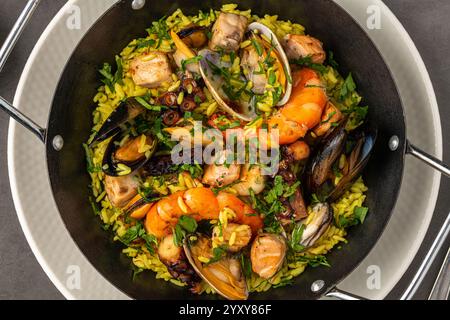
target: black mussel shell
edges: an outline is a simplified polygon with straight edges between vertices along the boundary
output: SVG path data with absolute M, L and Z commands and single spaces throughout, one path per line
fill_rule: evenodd
M 112 137 L 105 151 L 102 163 L 102 169 L 105 174 L 109 176 L 121 176 L 125 175 L 120 173 L 123 172 L 119 167 L 120 163 L 130 168 L 130 172 L 128 174 L 132 173 L 144 166 L 152 157 L 152 155 L 156 148 L 157 143 L 153 138 L 152 147 L 149 157 L 145 156 L 135 161 L 131 162 L 121 162 L 115 159 L 115 155 L 117 148 L 118 150 L 117 142 L 123 138 L 123 134 L 117 134 Z
M 306 180 L 306 187 L 309 193 L 312 194 L 317 193 L 319 189 L 326 181 L 334 163 L 340 156 L 344 150 L 347 138 L 347 133 L 345 129 L 347 121 L 344 120 L 329 134 L 322 140 L 315 153 L 310 159 L 305 170 Z
M 120 126 L 133 119 L 140 114 L 144 112 L 145 108 L 137 101 L 133 98 L 129 98 L 125 100 L 115 109 L 104 123 L 95 136 L 91 144 L 103 141 L 112 136 L 119 134 L 121 130 Z

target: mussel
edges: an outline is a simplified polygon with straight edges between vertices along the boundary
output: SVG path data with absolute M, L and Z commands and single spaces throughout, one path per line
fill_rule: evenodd
M 110 137 L 120 133 L 121 129 L 120 126 L 133 119 L 144 112 L 145 108 L 137 101 L 133 98 L 128 98 L 121 103 L 110 115 L 106 120 L 93 139 L 91 143 L 92 144 L 103 141 Z
M 305 170 L 306 178 L 306 187 L 310 194 L 314 194 L 318 196 L 320 200 L 334 201 L 342 195 L 360 174 L 367 164 L 376 141 L 377 134 L 376 130 L 366 128 L 360 129 L 350 135 L 345 131 L 346 121 L 345 119 L 336 128 L 323 139 L 315 154 L 310 160 Z M 343 165 L 342 159 L 345 160 Z
M 206 34 L 206 29 L 207 28 L 194 25 L 191 25 L 179 31 L 177 34 L 182 41 L 187 45 L 192 48 L 200 48 L 204 46 L 207 42 L 208 38 Z
M 102 164 L 102 169 L 105 174 L 111 176 L 123 176 L 131 174 L 140 168 L 148 162 L 156 149 L 157 144 L 157 140 L 150 135 L 143 135 L 133 138 L 128 137 L 121 134 L 116 134 L 110 141 L 105 151 Z
M 139 194 L 138 193 L 135 197 L 130 200 L 128 204 L 124 207 L 124 211 L 126 216 L 130 216 L 131 218 L 139 220 L 143 219 L 151 208 L 152 204 L 153 203 L 149 203 Z
M 213 257 L 211 240 L 203 236 L 198 235 L 196 240 L 192 243 L 186 239 L 184 246 L 184 250 L 187 258 L 190 263 L 199 276 L 206 282 L 219 294 L 225 298 L 231 300 L 246 300 L 248 297 L 248 291 L 246 281 L 242 271 L 240 262 L 237 258 L 228 255 L 215 262 L 210 261 Z
M 307 219 L 306 217 L 305 226 L 301 239 L 300 244 L 301 245 L 306 248 L 313 246 L 321 236 L 325 234 L 331 224 L 333 219 L 333 215 L 331 207 L 326 203 L 318 203 L 313 206 L 311 215 Z

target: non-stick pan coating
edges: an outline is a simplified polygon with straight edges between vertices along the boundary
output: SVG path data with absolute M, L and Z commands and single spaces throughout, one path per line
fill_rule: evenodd
M 146 8 L 139 11 L 131 10 L 130 1 L 123 1 L 114 7 L 91 28 L 74 52 L 63 73 L 55 95 L 48 125 L 48 142 L 59 133 L 65 140 L 63 151 L 55 152 L 50 143 L 47 144 L 48 166 L 54 196 L 62 218 L 73 239 L 94 267 L 115 286 L 133 298 L 142 299 L 200 299 L 186 290 L 155 278 L 153 273 L 145 272 L 132 281 L 131 261 L 121 253 L 122 245 L 112 241 L 111 233 L 102 229 L 100 219 L 94 215 L 88 200 L 90 179 L 86 171 L 86 164 L 82 144 L 88 138 L 91 126 L 92 98 L 100 84 L 97 69 L 105 61 L 113 62 L 114 56 L 134 38 L 145 36 L 145 29 L 155 20 L 180 8 L 187 14 L 194 14 L 199 9 L 220 8 L 222 1 L 203 1 L 186 0 L 177 2 L 167 1 L 147 1 Z M 349 243 L 342 245 L 342 250 L 334 250 L 328 257 L 332 267 L 308 268 L 306 272 L 296 279 L 294 285 L 250 296 L 255 299 L 312 299 L 320 296 L 310 292 L 311 283 L 318 279 L 324 280 L 328 289 L 345 277 L 361 262 L 378 240 L 390 216 L 399 192 L 403 170 L 404 158 L 401 152 L 391 153 L 387 147 L 390 135 L 397 134 L 404 150 L 405 132 L 404 116 L 398 93 L 390 73 L 379 53 L 365 33 L 344 10 L 330 0 L 282 0 L 270 1 L 252 0 L 247 1 L 232 1 L 240 4 L 241 9 L 252 8 L 255 14 L 278 14 L 282 20 L 289 19 L 304 24 L 309 33 L 323 41 L 328 49 L 333 51 L 340 66 L 340 71 L 345 75 L 351 70 L 366 104 L 370 106 L 369 123 L 378 127 L 379 135 L 376 150 L 364 176 L 369 188 L 367 203 L 370 209 L 364 225 L 351 229 L 348 236 Z M 209 300 L 212 296 L 200 296 Z

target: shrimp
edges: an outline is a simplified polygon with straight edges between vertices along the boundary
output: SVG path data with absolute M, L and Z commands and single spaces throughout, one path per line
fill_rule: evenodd
M 225 208 L 232 209 L 236 216 L 231 222 L 239 224 L 248 225 L 255 235 L 263 226 L 262 218 L 249 206 L 234 195 L 225 192 L 221 192 L 216 196 L 211 189 L 203 187 L 198 187 L 183 191 L 177 192 L 155 203 L 148 212 L 145 219 L 145 227 L 148 233 L 152 234 L 158 238 L 162 238 L 172 233 L 172 230 L 176 225 L 180 217 L 184 215 L 190 216 L 198 221 L 203 220 L 217 220 L 221 211 Z
M 276 113 L 268 121 L 268 125 L 269 129 L 279 129 L 280 145 L 290 144 L 305 136 L 308 131 L 320 124 L 323 112 L 328 100 L 319 76 L 313 69 L 305 68 L 298 71 L 293 74 L 293 90 L 289 101 Z
M 220 192 L 217 196 L 217 202 L 218 200 L 220 210 L 227 208 L 232 210 L 236 214 L 236 218 L 232 222 L 238 223 L 250 226 L 254 235 L 259 230 L 263 228 L 263 221 L 261 217 L 257 213 L 254 209 L 245 203 L 236 196 L 230 193 L 224 192 Z
M 343 117 L 342 113 L 332 102 L 328 102 L 328 103 L 323 114 L 321 122 L 313 131 L 315 135 L 319 137 L 324 135 L 330 130 L 332 126 L 340 121 Z

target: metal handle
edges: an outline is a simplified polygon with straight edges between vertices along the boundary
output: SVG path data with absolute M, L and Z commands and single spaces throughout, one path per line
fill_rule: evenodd
M 17 109 L 10 104 L 7 100 L 0 96 L 0 108 L 6 112 L 14 119 L 20 124 L 33 133 L 43 142 L 45 142 L 46 136 L 46 130 L 37 124 L 31 119 L 22 113 Z
M 33 13 L 37 6 L 40 0 L 28 0 L 27 4 L 18 18 L 11 31 L 0 49 L 0 73 L 3 68 L 9 56 L 21 34 Z
M 325 294 L 326 297 L 330 298 L 334 298 L 340 300 L 348 300 L 352 301 L 359 300 L 367 300 L 367 299 L 341 290 L 336 287 L 335 287 Z
M 443 263 L 438 276 L 429 297 L 429 300 L 447 300 L 449 296 L 450 290 L 450 249 L 449 249 Z
M 2 70 L 9 56 L 26 25 L 36 8 L 40 0 L 29 0 L 26 5 L 5 41 L 0 49 L 0 71 Z M 41 141 L 45 142 L 46 130 L 41 127 L 28 117 L 22 113 L 13 106 L 7 100 L 0 96 L 0 108 L 6 112 L 19 123 L 36 135 Z
M 421 150 L 412 144 L 408 141 L 407 142 L 407 147 L 406 152 L 411 155 L 422 161 L 428 165 L 439 171 L 444 175 L 448 177 L 450 177 L 450 167 L 438 159 L 432 156 Z
M 425 276 L 430 268 L 436 257 L 438 253 L 442 247 L 447 237 L 450 232 L 450 214 L 449 214 L 435 239 L 424 260 L 420 266 L 414 277 L 412 281 L 402 296 L 400 300 L 410 300 L 413 296 L 421 284 Z
M 449 214 L 426 256 L 405 292 L 400 299 L 403 300 L 411 300 L 414 295 L 417 291 L 435 259 L 438 253 L 442 247 L 450 231 L 450 214 Z M 430 299 L 446 299 L 450 290 L 450 249 L 430 297 Z M 366 299 L 350 293 L 341 290 L 335 287 L 325 294 L 326 297 L 339 299 L 342 300 L 363 300 Z

